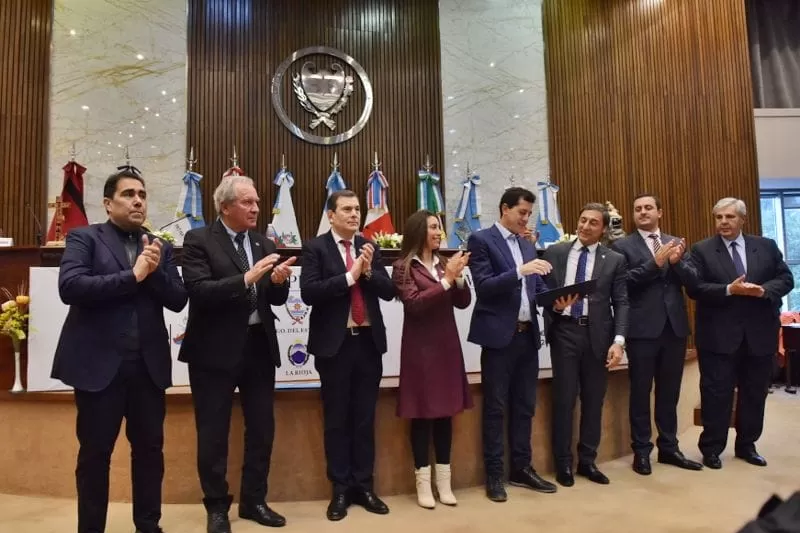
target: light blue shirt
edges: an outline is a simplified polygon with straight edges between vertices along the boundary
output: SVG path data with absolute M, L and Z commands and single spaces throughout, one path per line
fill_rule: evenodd
M 249 236 L 249 232 L 245 231 L 242 245 L 244 248 L 248 261 L 249 268 L 252 269 L 253 265 L 253 258 L 251 241 Z M 231 239 L 235 251 L 238 246 L 236 239 L 237 233 L 228 227 L 220 218 L 220 222 L 223 226 Z M 261 322 L 257 309 L 250 316 L 248 320 L 248 325 L 253 325 Z M 250 287 L 245 281 L 245 286 L 249 288 Z
M 740 232 L 737 238 L 733 240 L 730 240 L 723 237 L 723 241 L 730 256 L 733 261 L 733 252 L 732 248 L 731 243 L 735 242 L 737 244 L 736 249 L 740 257 L 746 273 L 747 271 L 747 263 L 745 245 L 745 241 L 741 232 Z
M 514 260 L 518 279 L 522 280 L 522 294 L 520 306 L 517 319 L 521 322 L 526 322 L 531 321 L 530 303 L 527 291 L 527 281 L 520 271 L 521 267 L 524 263 L 520 246 L 516 235 L 497 222 L 495 225 L 500 232 L 506 242 Z

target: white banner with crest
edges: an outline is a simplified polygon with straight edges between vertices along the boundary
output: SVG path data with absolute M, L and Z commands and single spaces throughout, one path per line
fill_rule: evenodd
M 50 378 L 52 363 L 60 332 L 68 310 L 58 297 L 58 267 L 36 267 L 30 269 L 30 324 L 28 368 L 28 391 L 47 391 L 70 390 L 61 382 Z M 294 267 L 289 297 L 285 306 L 272 306 L 277 317 L 276 326 L 281 354 L 281 366 L 276 372 L 277 388 L 317 387 L 319 378 L 314 366 L 313 358 L 306 349 L 310 308 L 300 298 L 299 278 L 301 267 Z M 398 300 L 380 301 L 387 332 L 388 351 L 384 356 L 383 372 L 386 379 L 399 376 L 400 356 L 403 316 L 403 306 Z M 178 354 L 185 329 L 188 312 L 188 306 L 178 314 L 165 309 L 165 321 L 169 332 L 173 361 L 173 382 L 175 386 L 188 386 L 188 366 L 177 360 Z M 466 341 L 473 308 L 471 304 L 468 309 L 455 311 L 467 372 L 480 373 L 480 347 Z M 543 345 L 539 352 L 540 369 L 551 369 L 549 348 Z M 466 277 L 471 288 L 472 284 L 467 270 Z M 436 330 L 431 329 L 430 335 L 436 335 Z M 473 290 L 473 304 L 476 297 Z

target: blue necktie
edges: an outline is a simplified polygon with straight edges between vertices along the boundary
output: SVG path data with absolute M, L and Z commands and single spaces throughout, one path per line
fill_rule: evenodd
M 237 254 L 244 272 L 250 271 L 249 259 L 243 245 L 245 234 L 244 232 L 240 232 L 235 236 L 236 250 Z M 252 285 L 248 291 L 247 296 L 250 314 L 251 314 L 257 310 L 257 306 L 258 300 L 255 285 Z
M 730 243 L 732 257 L 737 276 L 741 276 L 746 275 L 746 271 L 741 257 L 737 249 L 737 245 L 738 243 L 734 241 Z
M 586 270 L 588 254 L 588 247 L 582 247 L 578 261 L 575 277 L 575 284 L 586 281 Z M 570 315 L 575 318 L 580 318 L 583 314 L 583 308 L 584 304 L 583 299 L 580 299 L 572 305 Z

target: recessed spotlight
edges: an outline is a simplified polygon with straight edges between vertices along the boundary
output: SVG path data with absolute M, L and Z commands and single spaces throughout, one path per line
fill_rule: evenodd
M 135 124 L 135 121 L 131 120 L 130 123 L 131 124 Z
M 144 130 L 146 129 L 146 126 L 145 125 L 141 125 L 141 129 Z
M 519 89 L 519 93 L 523 93 L 525 90 L 526 89 Z
M 162 95 L 166 95 L 168 93 L 164 90 L 162 90 L 161 93 Z
M 149 107 L 144 107 L 145 112 L 146 111 L 149 111 Z
M 454 164 L 453 165 L 454 168 L 458 168 L 460 166 L 456 163 Z
M 91 108 L 90 107 L 86 105 L 83 105 L 81 108 L 82 110 L 87 111 Z
M 489 65 L 490 68 L 494 68 L 495 67 L 495 63 L 494 62 L 490 62 Z
M 452 150 L 451 154 L 455 155 L 459 152 L 458 151 L 454 149 L 455 150 Z
M 159 113 L 155 113 L 156 118 L 157 117 L 160 117 L 160 114 Z
M 117 148 L 122 148 L 122 145 L 120 144 L 116 145 L 119 147 Z
M 75 29 L 71 29 L 69 32 L 70 35 L 73 36 L 77 35 L 77 33 Z
M 451 134 L 455 133 L 457 131 L 454 129 L 450 129 L 449 132 Z
M 521 117 L 520 116 L 519 114 L 515 114 L 514 116 L 513 114 L 513 118 L 517 119 Z
M 131 134 L 128 135 L 129 138 L 133 138 L 133 135 Z
M 453 100 L 454 98 L 454 96 L 450 95 L 452 96 L 447 96 L 447 100 Z
M 176 98 L 173 97 L 172 100 L 173 103 L 176 103 L 177 102 Z
M 139 60 L 143 60 L 144 58 L 145 57 L 141 54 L 137 54 L 136 58 Z

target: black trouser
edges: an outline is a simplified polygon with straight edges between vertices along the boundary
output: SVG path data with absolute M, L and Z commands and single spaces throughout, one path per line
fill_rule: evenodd
M 375 412 L 382 372 L 382 358 L 375 346 L 369 327 L 355 328 L 356 336 L 349 330 L 338 353 L 332 358 L 315 358 L 315 366 L 320 376 L 324 418 L 324 443 L 327 466 L 327 473 L 335 494 L 345 493 L 350 488 L 361 490 L 372 490 L 375 452 Z
M 110 460 L 123 418 L 126 418 L 126 435 L 131 446 L 131 461 L 134 526 L 143 531 L 154 530 L 158 525 L 161 515 L 161 493 L 164 470 L 163 449 L 163 426 L 165 414 L 165 392 L 154 385 L 143 360 L 124 360 L 116 376 L 106 389 L 96 392 L 75 390 L 74 395 L 77 408 L 77 436 L 80 445 L 76 473 L 78 501 L 78 533 L 100 533 L 105 531 L 109 493 L 109 474 Z
M 676 336 L 667 320 L 663 331 L 657 339 L 629 339 L 627 343 L 628 366 L 630 386 L 629 416 L 631 429 L 632 447 L 634 453 L 648 456 L 653 448 L 651 422 L 651 390 L 655 381 L 655 421 L 658 432 L 656 443 L 660 452 L 667 453 L 674 453 L 678 451 L 677 427 L 677 409 L 685 360 L 686 346 L 686 339 Z
M 535 407 L 539 368 L 538 352 L 539 340 L 538 328 L 531 327 L 523 332 L 517 332 L 508 346 L 502 349 L 483 348 L 481 355 L 481 370 L 483 394 L 482 430 L 484 463 L 487 478 L 492 479 L 502 478 L 504 473 L 504 463 L 503 420 L 505 407 L 508 406 L 508 436 L 510 452 L 511 471 L 515 472 L 531 465 L 532 456 L 531 445 L 531 430 Z
M 729 424 L 732 410 L 734 389 L 738 389 L 737 400 L 736 433 L 735 452 L 749 452 L 755 450 L 755 443 L 762 434 L 765 403 L 769 387 L 772 368 L 772 355 L 754 355 L 749 352 L 745 341 L 734 354 L 720 354 L 703 350 L 698 350 L 700 373 L 701 409 L 703 429 L 699 439 L 698 446 L 704 457 L 713 454 L 720 455 L 726 447 Z
M 241 480 L 240 503 L 260 504 L 265 502 L 274 434 L 274 411 L 273 407 L 275 376 L 275 366 L 269 350 L 269 342 L 261 324 L 248 328 L 247 338 L 242 359 L 235 369 L 228 371 L 189 364 L 189 376 L 194 406 L 197 435 L 197 463 L 201 486 L 204 496 L 203 503 L 208 511 L 227 511 L 232 500 L 226 479 L 230 425 L 234 394 L 234 390 L 238 387 L 245 428 L 244 443 L 244 454 Z
M 579 394 L 581 402 L 580 417 L 580 431 L 577 448 L 579 464 L 593 464 L 596 458 L 601 436 L 601 421 L 604 398 L 607 386 L 608 372 L 605 366 L 605 354 L 601 357 L 593 353 L 588 326 L 581 326 L 574 322 L 565 320 L 559 320 L 553 324 L 551 355 L 553 374 L 553 451 L 556 467 L 561 468 L 573 465 L 572 443 L 573 425 L 573 416 L 576 400 Z
M 412 419 L 410 432 L 411 444 L 416 469 L 430 465 L 429 456 L 430 436 L 433 432 L 435 457 L 438 464 L 449 464 L 452 438 L 452 417 L 432 419 Z

